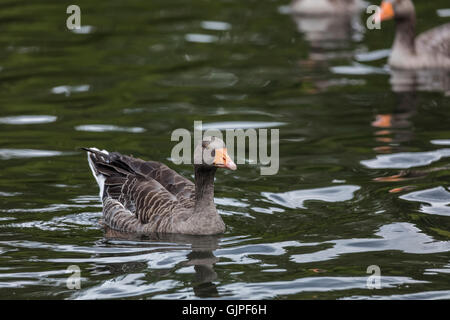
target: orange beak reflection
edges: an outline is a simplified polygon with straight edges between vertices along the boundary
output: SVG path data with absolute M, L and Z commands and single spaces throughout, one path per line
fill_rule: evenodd
M 226 168 L 230 170 L 236 170 L 237 168 L 236 164 L 233 161 L 229 156 L 226 148 L 221 148 L 223 149 L 216 149 L 215 152 L 215 156 L 213 164 L 217 167 L 224 168 Z
M 383 21 L 391 19 L 394 17 L 394 10 L 393 6 L 391 2 L 385 0 L 384 2 L 383 0 L 381 4 L 380 21 Z

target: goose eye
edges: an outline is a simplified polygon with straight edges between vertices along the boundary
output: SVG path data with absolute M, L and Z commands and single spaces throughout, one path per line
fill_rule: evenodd
M 215 157 L 215 149 L 213 149 L 211 153 L 211 157 Z

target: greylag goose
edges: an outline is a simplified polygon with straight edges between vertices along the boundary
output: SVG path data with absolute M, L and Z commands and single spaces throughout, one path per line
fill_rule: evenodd
M 216 210 L 214 202 L 214 177 L 217 168 L 236 169 L 236 165 L 228 155 L 224 142 L 216 137 L 205 137 L 201 143 L 194 149 L 194 160 L 195 184 L 160 162 L 147 161 L 113 152 L 101 151 L 96 148 L 82 148 L 87 152 L 89 165 L 100 188 L 100 195 L 103 205 L 103 223 L 108 227 L 117 231 L 140 234 L 165 233 L 200 235 L 209 235 L 223 233 L 225 229 L 225 224 Z
M 360 0 L 293 0 L 290 6 L 292 12 L 296 14 L 307 15 L 351 15 L 360 12 L 363 7 L 363 2 Z
M 396 30 L 394 42 L 388 62 L 391 67 L 401 69 L 427 69 L 450 68 L 450 23 L 445 24 L 425 32 L 416 37 L 416 17 L 414 5 L 411 0 L 384 0 L 381 4 L 380 21 L 383 21 L 394 18 L 396 25 Z

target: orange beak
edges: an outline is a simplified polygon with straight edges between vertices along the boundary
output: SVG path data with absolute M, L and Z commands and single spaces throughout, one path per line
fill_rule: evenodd
M 221 148 L 223 149 L 216 149 L 215 152 L 215 156 L 213 164 L 217 167 L 222 168 L 226 168 L 230 170 L 236 170 L 237 168 L 236 164 L 233 161 L 229 156 L 226 148 Z
M 389 1 L 384 0 L 381 4 L 380 19 L 380 21 L 383 21 L 391 19 L 394 17 L 394 9 L 392 3 Z

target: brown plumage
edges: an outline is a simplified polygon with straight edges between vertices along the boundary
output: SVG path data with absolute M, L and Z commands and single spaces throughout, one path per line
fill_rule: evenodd
M 450 23 L 445 24 L 425 32 L 416 37 L 416 16 L 414 6 L 412 0 L 384 0 L 381 5 L 381 11 L 380 15 L 381 21 L 393 18 L 396 24 L 396 30 L 394 42 L 389 59 L 389 65 L 394 68 L 403 69 L 450 69 Z
M 100 196 L 103 203 L 103 220 L 107 226 L 117 231 L 133 233 L 173 233 L 199 235 L 205 235 L 223 233 L 225 229 L 225 224 L 216 210 L 214 203 L 214 177 L 217 167 L 235 170 L 236 166 L 227 154 L 223 141 L 214 137 L 206 137 L 193 153 L 197 155 L 212 154 L 210 161 L 206 160 L 201 156 L 194 163 L 195 179 L 195 184 L 160 162 L 146 161 L 114 152 L 101 151 L 95 148 L 82 148 L 88 152 L 88 160 L 92 171 L 100 187 Z

